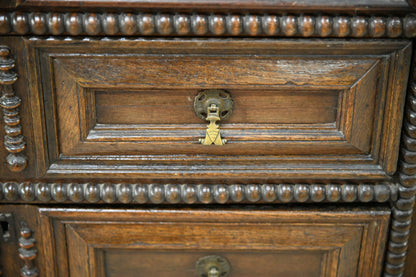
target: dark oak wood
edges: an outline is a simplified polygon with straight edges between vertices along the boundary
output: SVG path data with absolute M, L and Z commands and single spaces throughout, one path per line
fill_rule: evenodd
M 160 0 L 154 1 L 142 0 L 138 1 L 124 0 L 117 2 L 117 8 L 134 8 L 163 10 L 170 9 L 173 7 L 177 10 L 193 10 L 195 9 L 207 11 L 239 11 L 244 10 L 259 11 L 316 11 L 320 12 L 323 8 L 329 12 L 348 12 L 352 13 L 357 12 L 381 12 L 385 11 L 396 12 L 406 12 L 409 8 L 409 4 L 413 4 L 413 1 L 399 0 L 367 0 L 363 1 L 357 0 L 344 0 L 340 1 L 320 0 L 303 0 L 299 1 L 287 0 L 256 0 L 229 0 L 221 1 L 217 0 L 213 1 L 209 0 L 179 0 Z M 108 9 L 115 9 L 111 1 L 105 0 L 25 0 L 21 6 L 24 7 L 51 7 L 56 8 L 60 7 L 73 8 L 92 8 L 103 7 Z
M 384 245 L 381 243 L 386 235 L 389 213 L 386 209 L 367 212 L 358 209 L 352 212 L 343 210 L 325 212 L 320 210 L 300 211 L 277 211 L 265 208 L 264 210 L 228 209 L 221 211 L 215 209 L 193 210 L 131 210 L 127 211 L 113 210 L 103 213 L 97 210 L 40 209 L 42 234 L 53 239 L 47 247 L 46 255 L 54 258 L 48 267 L 47 276 L 56 276 L 52 266 L 55 262 L 59 276 L 127 276 L 137 271 L 144 275 L 173 276 L 195 276 L 195 263 L 198 258 L 211 254 L 219 255 L 228 259 L 232 266 L 231 276 L 274 276 L 282 274 L 293 276 L 380 276 L 382 257 Z M 309 259 L 300 266 L 298 262 L 303 259 Z
M 416 217 L 414 214 L 412 217 L 412 225 L 410 229 L 408 248 L 406 256 L 406 264 L 403 277 L 411 277 L 416 275 L 416 225 L 413 223 L 416 222 Z
M 408 3 L 411 7 L 416 8 L 416 1 L 412 0 L 407 0 Z
M 0 7 L 3 8 L 15 8 L 21 5 L 25 0 L 0 0 Z
M 173 13 L 147 12 L 141 9 L 141 12 L 127 13 L 111 13 L 47 12 L 0 12 L 0 34 L 36 35 L 107 36 L 130 36 L 134 35 L 147 36 L 192 36 L 253 37 L 257 36 L 264 37 L 325 37 L 344 38 L 348 37 L 359 38 L 395 38 L 404 37 L 411 38 L 416 36 L 416 16 L 412 14 L 405 16 L 390 16 L 342 15 L 289 14 L 270 14 L 270 12 L 259 14 L 249 14 L 240 12 L 236 14 L 207 13 Z
M 297 41 L 242 41 L 224 42 L 220 40 L 200 41 L 77 41 L 27 40 L 28 60 L 40 62 L 31 66 L 31 84 L 43 83 L 42 87 L 32 86 L 32 117 L 46 120 L 34 123 L 34 138 L 42 138 L 36 144 L 39 157 L 49 157 L 49 161 L 39 159 L 39 177 L 84 177 L 163 178 L 220 178 L 257 179 L 266 171 L 269 177 L 292 178 L 384 178 L 395 171 L 398 152 L 401 116 L 409 64 L 410 46 L 408 42 L 385 42 L 381 45 L 370 42 L 342 42 L 342 47 L 337 41 L 315 42 Z M 220 88 L 227 90 L 235 101 L 233 115 L 221 125 L 222 136 L 229 142 L 222 147 L 201 147 L 197 140 L 204 136 L 205 124 L 192 111 L 194 98 L 200 89 Z M 39 99 L 46 101 L 43 109 Z M 319 168 L 312 166 L 319 160 Z M 39 78 L 35 72 L 44 72 Z M 42 122 L 46 122 L 46 129 L 41 126 Z M 201 154 L 208 158 L 201 161 Z M 46 139 L 47 149 L 43 148 Z
M 10 146 L 5 147 L 4 144 L 8 144 L 10 139 L 5 140 L 3 138 L 0 149 L 0 159 L 3 164 L 8 161 L 8 155 L 17 155 L 23 159 L 10 159 L 11 162 L 8 166 L 0 166 L 0 176 L 8 178 L 13 178 L 22 179 L 27 178 L 35 173 L 36 163 L 37 158 L 27 154 L 33 151 L 33 144 L 32 135 L 30 130 L 32 125 L 31 120 L 27 90 L 27 83 L 23 80 L 27 80 L 26 67 L 26 60 L 20 58 L 24 56 L 24 46 L 19 42 L 22 38 L 12 37 L 6 37 L 0 36 L 0 45 L 6 45 L 10 50 L 9 60 L 10 59 L 15 61 L 15 67 L 10 71 L 17 74 L 18 78 L 12 85 L 9 85 L 9 90 L 6 94 L 14 93 L 13 97 L 4 98 L 7 109 L 2 109 L 2 114 L 8 113 L 7 117 L 2 117 L 2 121 L 8 120 L 8 125 L 2 123 L 1 134 L 2 139 L 6 134 L 6 130 L 12 138 L 11 142 L 16 143 L 18 152 L 13 154 L 6 149 Z M 10 104 L 18 99 L 21 99 L 20 106 L 14 110 Z M 11 168 L 23 170 L 21 171 L 10 171 Z M 10 98 L 14 101 L 5 101 Z M 24 161 L 21 163 L 15 163 L 19 161 Z M 25 166 L 25 163 L 32 166 Z M 21 131 L 21 135 L 17 134 Z M 6 91 L 4 89 L 2 93 Z
M 356 184 L 352 183 L 334 184 L 305 183 L 289 184 L 265 184 L 261 185 L 253 184 L 236 184 L 232 185 L 216 184 L 202 184 L 198 185 L 188 184 L 144 184 L 124 183 L 120 184 L 106 183 L 99 184 L 91 183 L 22 183 L 9 182 L 0 184 L 0 192 L 3 196 L 3 202 L 10 203 L 16 202 L 45 203 L 102 203 L 143 204 L 147 203 L 158 204 L 164 203 L 169 204 L 176 204 L 180 203 L 187 204 L 262 203 L 316 203 L 337 202 L 344 203 L 359 202 L 363 203 L 374 202 L 382 203 L 390 201 L 396 201 L 398 197 L 397 183 L 370 183 Z
M 18 80 L 18 75 L 14 70 L 16 62 L 11 56 L 10 49 L 6 46 L 0 46 L 0 66 L 1 70 L 0 75 L 0 84 L 2 88 L 2 95 L 0 99 L 0 106 L 3 110 L 3 116 L 5 136 L 4 139 L 4 146 L 9 153 L 6 159 L 8 169 L 13 172 L 20 172 L 26 168 L 27 164 L 27 157 L 22 153 L 26 148 L 26 144 L 24 136 L 22 134 L 22 127 L 20 123 L 19 108 L 21 104 L 21 100 L 15 93 L 13 85 Z
M 28 277 L 45 276 L 43 273 L 44 253 L 42 249 L 42 235 L 38 225 L 38 211 L 31 207 L 22 205 L 18 206 L 4 205 L 0 205 L 0 213 L 6 213 L 11 214 L 13 219 L 9 222 L 8 231 L 11 232 L 9 241 L 1 241 L 0 246 L 0 266 L 2 269 L 3 276 L 15 276 Z M 39 267 L 41 269 L 41 273 L 39 276 Z M 6 228 L 2 224 L 1 229 Z
M 295 96 L 290 90 L 276 91 L 250 91 L 240 90 L 231 95 L 237 108 L 226 122 L 230 124 L 253 124 L 257 123 L 264 124 L 272 124 L 277 122 L 285 124 L 302 124 L 331 123 L 336 122 L 336 113 L 339 95 L 338 91 L 297 91 Z M 174 90 L 125 91 L 121 90 L 97 91 L 90 92 L 95 96 L 95 116 L 94 121 L 98 124 L 108 125 L 125 124 L 133 125 L 146 124 L 164 124 L 168 125 L 181 123 L 186 124 L 200 124 L 201 120 L 195 116 L 193 108 L 189 104 L 195 97 L 195 91 Z M 310 105 L 306 108 L 301 104 L 309 101 Z M 88 105 L 88 109 L 94 108 Z M 131 114 L 136 115 L 131 118 Z
M 130 276 L 139 273 L 148 276 L 196 276 L 195 262 L 201 257 L 218 254 L 232 263 L 231 276 L 372 276 L 397 277 L 414 275 L 414 235 L 410 229 L 416 190 L 416 70 L 409 71 L 416 28 L 415 1 L 397 0 L 332 1 L 328 0 L 259 0 L 224 1 L 192 0 L 119 1 L 101 0 L 0 0 L 0 46 L 0 74 L 4 137 L 0 151 L 0 214 L 8 214 L 7 222 L 0 217 L 0 276 Z M 222 138 L 229 140 L 224 146 L 203 146 L 198 141 L 205 136 L 206 122 L 193 112 L 193 98 L 203 89 L 223 89 L 230 93 L 235 102 L 232 117 L 218 123 Z M 18 155 L 25 160 L 8 159 Z
M 415 173 L 415 156 L 416 150 L 415 143 L 416 135 L 413 131 L 415 127 L 415 121 L 411 119 L 416 116 L 416 107 L 412 104 L 416 98 L 416 61 L 414 56 L 407 97 L 408 98 L 405 115 L 406 120 L 404 124 L 402 150 L 400 165 L 400 181 L 401 185 L 400 189 L 402 192 L 399 199 L 395 202 L 394 207 L 395 214 L 393 217 L 389 251 L 387 256 L 386 271 L 390 274 L 402 274 L 404 270 L 404 276 L 413 276 L 416 269 L 414 261 L 415 253 L 415 228 L 411 229 L 412 215 L 413 209 L 415 202 L 415 188 L 416 182 Z M 409 260 L 405 269 L 404 264 L 406 258 L 406 253 L 409 248 Z
M 33 236 L 33 232 L 24 222 L 19 231 L 19 240 L 18 245 L 19 243 L 18 255 L 20 259 L 24 261 L 24 265 L 19 272 L 22 277 L 39 277 L 39 269 L 34 265 L 34 261 L 38 255 L 38 251 L 36 248 L 36 240 Z

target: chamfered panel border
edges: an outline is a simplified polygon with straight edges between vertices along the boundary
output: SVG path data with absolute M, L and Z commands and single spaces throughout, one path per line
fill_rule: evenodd
M 396 126 L 390 122 L 402 121 L 399 114 L 403 106 L 403 95 L 404 90 L 397 79 L 406 75 L 406 65 L 402 65 L 410 53 L 410 43 L 406 41 L 388 41 L 381 47 L 373 42 L 361 41 L 350 42 L 333 40 L 327 41 L 316 41 L 306 46 L 298 41 L 262 41 L 250 40 L 248 41 L 236 41 L 237 54 L 244 52 L 250 54 L 255 53 L 255 49 L 260 47 L 267 54 L 276 53 L 276 46 L 282 55 L 293 54 L 293 48 L 308 55 L 314 54 L 319 55 L 329 52 L 333 55 L 353 55 L 359 53 L 363 55 L 378 55 L 385 58 L 384 64 L 384 71 L 379 73 L 388 75 L 391 80 L 387 83 L 379 83 L 380 89 L 385 90 L 393 89 L 398 92 L 392 100 L 389 112 L 399 116 L 390 117 L 385 114 L 378 114 L 377 117 L 385 119 L 383 124 L 380 119 L 377 128 L 380 130 L 386 128 L 386 125 Z M 332 164 L 328 168 L 317 171 L 313 166 L 307 166 L 300 170 L 303 174 L 299 174 L 294 166 L 285 172 L 284 168 L 274 165 L 263 167 L 258 167 L 247 174 L 257 173 L 253 178 L 258 178 L 266 172 L 271 173 L 275 170 L 274 177 L 298 177 L 303 178 L 307 176 L 318 178 L 325 176 L 329 178 L 351 178 L 354 174 L 359 180 L 370 176 L 379 179 L 386 178 L 386 167 L 389 174 L 395 171 L 395 160 L 386 156 L 380 166 L 376 164 L 371 165 L 372 156 L 364 157 L 368 166 L 364 169 L 355 166 L 358 157 L 350 156 L 350 162 L 354 165 L 350 169 L 350 175 L 345 175 L 347 168 L 339 168 L 334 171 L 338 164 Z M 66 165 L 58 161 L 59 151 L 52 143 L 42 150 L 49 152 L 49 159 L 56 162 L 49 170 L 47 176 L 52 177 L 64 176 L 79 177 L 85 177 L 95 171 L 100 173 L 102 177 L 109 177 L 110 172 L 107 166 L 112 156 L 106 156 L 103 167 L 96 167 L 90 162 L 100 157 L 96 156 L 87 157 L 79 156 L 87 162 L 80 167 L 76 165 L 75 159 L 70 159 L 72 163 Z M 40 59 L 48 60 L 50 54 L 58 55 L 72 46 L 90 45 L 92 47 L 98 43 L 97 41 L 83 40 L 75 40 L 61 41 L 53 39 L 46 41 L 34 39 L 25 41 L 30 53 Z M 181 41 L 161 40 L 140 40 L 120 41 L 125 49 L 122 51 L 137 49 L 137 44 L 147 47 L 151 46 L 150 53 L 159 53 L 163 51 L 172 54 L 178 53 L 178 48 L 184 53 L 189 53 L 191 46 L 197 42 L 190 40 Z M 211 40 L 206 44 L 199 44 L 193 53 L 218 53 L 219 48 L 221 53 L 228 54 L 234 51 L 225 41 L 217 40 Z M 209 178 L 210 174 L 218 174 L 218 170 L 213 168 L 211 163 L 210 169 L 206 168 L 208 174 L 187 175 L 186 171 L 169 171 L 169 165 L 153 168 L 159 172 L 166 172 L 158 176 L 164 179 L 167 175 L 193 178 Z M 124 168 L 120 168 L 119 175 L 129 178 L 134 177 L 149 177 L 150 168 L 139 167 L 133 168 L 131 165 L 133 155 Z M 399 127 L 386 135 L 391 137 L 381 141 L 382 152 L 386 151 L 394 153 L 398 146 L 398 139 L 391 139 L 398 135 Z M 152 156 L 151 159 L 162 160 L 176 159 L 174 156 Z M 53 137 L 57 131 L 52 129 L 46 134 L 42 134 L 43 137 Z M 249 43 L 253 48 L 242 50 L 237 46 Z M 97 49 L 97 54 L 102 55 L 107 50 L 106 46 Z M 51 64 L 43 69 L 53 77 L 53 72 L 50 71 Z M 116 41 L 100 41 L 100 44 L 110 45 Z M 137 156 L 138 160 L 149 161 L 143 156 Z M 32 114 L 41 115 L 43 111 L 36 111 Z M 53 86 L 54 84 L 43 83 L 43 86 Z M 233 171 L 233 168 L 228 166 L 227 170 Z M 81 50 L 80 55 L 88 53 Z M 42 175 L 49 166 L 45 166 Z M 216 47 L 206 46 L 211 43 Z M 199 168 L 204 172 L 204 165 Z M 60 156 L 66 159 L 71 158 L 66 156 Z M 203 160 L 203 157 L 198 157 L 198 160 Z M 250 162 L 258 163 L 255 159 Z M 250 167 L 243 169 L 250 171 Z M 167 41 L 169 46 L 165 48 Z M 395 85 L 389 85 L 393 81 Z M 114 49 L 115 53 L 120 50 Z M 156 178 L 157 174 L 151 175 Z M 51 163 L 46 161 L 45 165 Z M 237 163 L 241 165 L 241 160 Z M 331 172 L 335 174 L 329 176 Z M 38 150 L 42 151 L 41 146 Z M 240 175 L 242 171 L 236 174 Z M 37 78 L 36 74 L 32 74 Z
M 384 247 L 382 242 L 386 239 L 390 212 L 387 208 L 373 208 L 369 211 L 357 209 L 353 212 L 339 207 L 330 212 L 317 209 L 296 210 L 290 211 L 263 207 L 263 210 L 252 209 L 245 211 L 228 208 L 224 211 L 213 208 L 172 210 L 163 208 L 140 210 L 124 210 L 110 209 L 104 214 L 97 210 L 89 209 L 69 209 L 39 208 L 41 225 L 43 235 L 57 240 L 45 240 L 48 245 L 47 250 L 55 253 L 55 257 L 62 256 L 66 257 L 68 244 L 64 243 L 68 235 L 79 242 L 74 242 L 75 252 L 87 254 L 94 259 L 95 249 L 105 247 L 116 248 L 125 245 L 132 249 L 160 248 L 160 237 L 158 237 L 158 245 L 130 243 L 140 238 L 141 233 L 131 236 L 124 236 L 121 240 L 114 237 L 111 244 L 103 236 L 106 230 L 115 228 L 117 224 L 128 224 L 128 231 L 135 225 L 147 228 L 154 224 L 162 228 L 168 227 L 162 225 L 182 226 L 191 225 L 205 226 L 219 225 L 239 231 L 239 226 L 264 226 L 268 228 L 298 229 L 300 237 L 296 237 L 296 232 L 292 233 L 297 242 L 295 247 L 286 243 L 284 238 L 276 237 L 272 246 L 267 239 L 267 249 L 271 250 L 300 249 L 339 249 L 339 259 L 346 261 L 345 266 L 350 267 L 350 262 L 358 262 L 354 271 L 360 276 L 380 276 Z M 354 255 L 350 255 L 348 251 L 343 251 L 343 247 L 351 243 L 352 239 L 361 247 Z M 316 233 L 312 240 L 304 231 L 309 225 Z M 175 244 L 171 245 L 164 239 L 167 249 L 180 249 L 182 245 Z M 83 264 L 87 261 L 74 257 L 70 261 Z M 339 233 L 337 235 L 328 237 L 322 230 Z M 338 274 L 349 272 L 341 263 Z M 239 249 L 242 247 L 233 245 L 232 240 L 227 247 Z M 182 248 L 193 249 L 192 244 L 185 243 Z M 64 271 L 68 269 L 68 263 L 62 266 Z M 205 244 L 208 249 L 217 249 Z M 91 267 L 82 267 L 91 271 Z M 92 265 L 96 261 L 90 261 Z M 301 247 L 305 241 L 306 245 Z M 229 236 L 233 235 L 232 231 Z

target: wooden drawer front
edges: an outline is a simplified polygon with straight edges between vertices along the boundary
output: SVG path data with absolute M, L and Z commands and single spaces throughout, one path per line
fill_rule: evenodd
M 229 209 L 224 211 L 210 210 L 108 210 L 40 209 L 43 240 L 46 244 L 46 257 L 54 257 L 56 260 L 48 260 L 49 268 L 54 261 L 57 271 L 52 270 L 44 276 L 74 276 L 78 277 L 95 276 L 187 276 L 191 277 L 196 276 L 195 262 L 200 258 L 209 255 L 218 255 L 228 260 L 231 265 L 230 277 L 259 276 L 380 276 L 389 216 L 389 210 L 382 209 L 366 211 L 356 209 L 354 212 L 339 209 L 332 212 L 326 212 L 317 210 L 297 211 L 278 211 L 270 209 L 260 210 L 240 210 Z
M 40 126 L 35 127 L 39 157 L 46 157 L 40 165 L 39 174 L 102 177 L 120 175 L 124 177 L 171 178 L 179 175 L 189 178 L 213 177 L 246 178 L 259 178 L 266 170 L 269 177 L 316 177 L 381 178 L 395 171 L 404 95 L 404 86 L 409 67 L 410 43 L 406 41 L 367 42 L 359 41 L 259 41 L 253 40 L 111 41 L 28 41 L 30 60 L 40 62 L 32 65 L 32 83 L 42 83 L 41 88 L 33 88 L 32 100 L 44 99 L 43 109 L 34 111 L 33 117 L 46 116 L 46 127 Z M 201 89 L 215 89 L 228 90 L 234 101 L 234 109 L 230 118 L 220 123 L 222 136 L 229 141 L 225 146 L 203 146 L 197 140 L 205 136 L 206 122 L 198 118 L 193 111 L 194 98 Z M 42 137 L 48 142 L 45 146 Z

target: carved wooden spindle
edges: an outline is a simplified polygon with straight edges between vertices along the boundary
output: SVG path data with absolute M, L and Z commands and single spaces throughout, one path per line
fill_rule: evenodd
M 401 152 L 401 156 L 399 176 L 400 181 L 399 188 L 399 196 L 397 200 L 393 202 L 391 229 L 385 266 L 384 277 L 398 277 L 403 276 L 406 255 L 413 211 L 413 207 L 415 203 L 416 183 L 416 162 L 414 158 L 416 154 L 416 64 L 416 56 L 413 61 L 413 69 L 409 85 L 407 105 L 406 107 Z
M 13 85 L 18 80 L 18 75 L 12 70 L 15 66 L 15 60 L 10 57 L 10 49 L 6 46 L 0 46 L 0 82 L 2 95 L 0 99 L 0 105 L 3 109 L 4 130 L 6 134 L 4 138 L 4 145 L 9 154 L 6 159 L 9 170 L 15 172 L 19 172 L 25 169 L 27 165 L 27 158 L 21 153 L 25 150 L 26 146 L 22 132 L 22 128 L 20 124 L 19 107 L 21 104 L 21 99 L 14 94 Z
M 20 237 L 18 243 L 20 248 L 18 250 L 20 260 L 21 258 L 24 262 L 24 266 L 21 269 L 21 277 L 35 277 L 39 276 L 39 271 L 34 265 L 34 260 L 37 256 L 37 250 L 35 247 L 36 240 L 32 236 L 32 232 L 27 226 L 23 226 L 20 230 Z

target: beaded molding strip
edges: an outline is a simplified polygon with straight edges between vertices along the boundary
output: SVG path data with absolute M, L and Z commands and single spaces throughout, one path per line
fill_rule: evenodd
M 80 35 L 97 36 L 170 36 L 248 36 L 281 37 L 349 37 L 359 38 L 363 37 L 380 38 L 416 37 L 416 15 L 409 15 L 405 17 L 393 16 L 389 17 L 367 16 L 287 15 L 203 14 L 181 14 L 140 13 L 136 14 L 128 13 L 105 13 L 101 14 L 93 13 L 55 13 L 35 12 L 31 13 L 17 12 L 4 13 L 0 14 L 0 34 L 37 35 L 67 35 L 76 36 Z
M 0 81 L 1 91 L 0 106 L 3 110 L 4 129 L 6 134 L 4 138 L 4 146 L 9 153 L 6 159 L 8 170 L 15 172 L 19 172 L 25 169 L 27 165 L 27 158 L 21 153 L 25 150 L 26 146 L 22 132 L 22 128 L 20 124 L 19 107 L 21 104 L 21 99 L 14 94 L 13 85 L 18 80 L 18 75 L 13 70 L 15 66 L 15 60 L 10 57 L 10 49 L 6 46 L 0 45 Z
M 404 121 L 401 151 L 401 156 L 399 164 L 399 190 L 398 199 L 393 202 L 390 238 L 388 243 L 384 277 L 398 277 L 403 275 L 411 223 L 415 201 L 416 187 L 416 57 L 413 57 L 413 67 L 410 78 Z
M 394 183 L 364 184 L 267 184 L 228 185 L 220 184 L 215 185 L 201 184 L 197 185 L 183 184 L 129 184 L 57 183 L 24 183 L 8 182 L 0 185 L 0 197 L 3 201 L 46 202 L 100 203 L 120 203 L 124 204 L 133 203 L 143 204 L 148 203 L 158 204 L 162 203 L 173 204 L 210 204 L 239 203 L 243 202 L 250 203 L 327 202 L 385 202 L 397 199 L 398 185 Z

